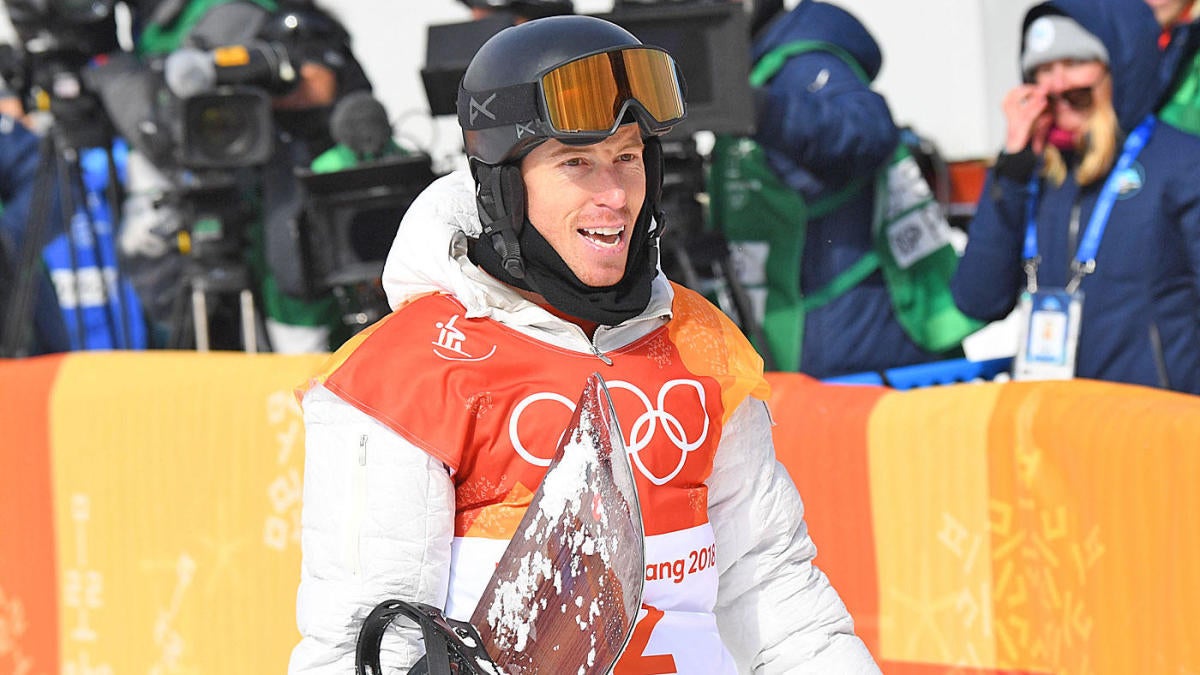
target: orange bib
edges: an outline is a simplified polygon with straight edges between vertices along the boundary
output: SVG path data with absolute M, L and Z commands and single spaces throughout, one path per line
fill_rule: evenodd
M 491 319 L 465 319 L 463 307 L 450 296 L 436 295 L 417 300 L 377 324 L 368 335 L 348 345 L 324 383 L 332 391 L 445 463 L 454 473 L 457 502 L 456 535 L 509 539 L 541 479 L 588 375 L 599 371 L 608 385 L 638 482 L 647 535 L 694 526 L 707 521 L 705 482 L 726 416 L 747 395 L 766 396 L 760 361 L 727 318 L 693 292 L 677 287 L 673 321 L 620 350 L 607 353 L 612 367 L 593 356 L 544 344 Z

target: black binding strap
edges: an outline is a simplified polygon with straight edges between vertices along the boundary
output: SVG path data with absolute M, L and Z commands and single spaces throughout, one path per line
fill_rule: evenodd
M 355 671 L 356 675 L 382 675 L 380 656 L 382 640 L 387 628 L 397 616 L 403 616 L 417 623 L 421 630 L 427 654 L 409 671 L 410 675 L 485 675 L 500 671 L 482 646 L 482 641 L 476 629 L 469 623 L 448 618 L 437 608 L 421 603 L 412 603 L 392 599 L 378 604 L 363 621 L 357 641 Z M 491 665 L 492 671 L 485 670 L 481 663 Z

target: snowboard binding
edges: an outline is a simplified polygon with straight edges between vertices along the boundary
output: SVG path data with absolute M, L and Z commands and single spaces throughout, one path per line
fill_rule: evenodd
M 380 654 L 382 640 L 386 629 L 397 616 L 403 616 L 417 623 L 421 630 L 427 654 L 409 670 L 409 675 L 495 675 L 501 672 L 484 648 L 478 631 L 469 623 L 448 618 L 438 608 L 422 603 L 411 603 L 394 599 L 379 603 L 365 619 L 359 633 L 356 649 L 356 675 L 381 675 Z

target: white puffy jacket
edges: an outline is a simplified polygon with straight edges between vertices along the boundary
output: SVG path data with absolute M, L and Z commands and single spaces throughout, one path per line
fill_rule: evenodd
M 319 385 L 306 393 L 303 400 L 306 440 L 302 534 L 303 560 L 296 615 L 302 639 L 292 652 L 288 673 L 352 674 L 357 630 L 368 612 L 383 599 L 398 598 L 445 606 L 454 518 L 454 487 L 447 469 L 437 460 Z M 725 426 L 708 483 L 709 517 L 715 533 L 720 575 L 716 613 L 722 637 L 743 673 L 879 673 L 870 654 L 853 632 L 853 621 L 826 576 L 811 563 L 817 551 L 808 535 L 801 500 L 784 467 L 774 457 L 768 410 L 763 402 L 749 398 L 737 408 Z M 440 178 L 416 200 L 404 218 L 384 270 L 384 285 L 393 309 L 430 293 L 451 293 L 466 307 L 468 317 L 488 316 L 539 340 L 582 352 L 602 353 L 627 345 L 669 320 L 673 290 L 660 273 L 648 308 L 641 316 L 614 328 L 600 327 L 591 342 L 580 328 L 557 318 L 475 267 L 466 257 L 466 237 L 479 234 L 472 181 L 465 171 Z M 422 654 L 419 631 L 391 627 L 380 662 L 391 672 L 404 673 Z

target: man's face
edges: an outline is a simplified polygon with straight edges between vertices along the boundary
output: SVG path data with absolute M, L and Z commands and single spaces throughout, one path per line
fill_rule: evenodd
M 303 62 L 299 68 L 300 80 L 295 89 L 283 96 L 272 99 L 272 108 L 279 110 L 304 110 L 332 105 L 336 97 L 337 89 L 337 80 L 335 72 L 324 65 L 311 62 Z
M 552 139 L 539 145 L 522 160 L 521 170 L 526 188 L 528 218 L 537 231 L 546 239 L 580 281 L 591 287 L 605 287 L 618 283 L 624 275 L 634 224 L 645 200 L 646 178 L 643 157 L 644 147 L 637 124 L 627 124 L 604 141 L 584 146 L 572 146 Z

